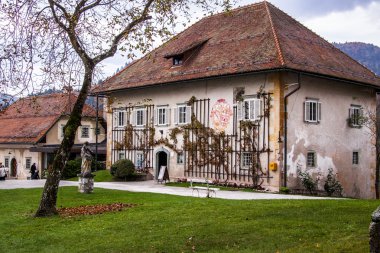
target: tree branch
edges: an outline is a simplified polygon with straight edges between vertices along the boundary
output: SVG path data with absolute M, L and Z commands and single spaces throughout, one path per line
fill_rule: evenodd
M 144 9 L 141 14 L 139 18 L 136 19 L 129 23 L 127 27 L 117 35 L 115 37 L 110 47 L 107 51 L 102 54 L 99 55 L 93 59 L 94 64 L 96 64 L 109 57 L 114 55 L 117 51 L 117 47 L 122 39 L 137 25 L 152 18 L 149 16 L 148 15 L 150 6 L 151 6 L 154 1 L 155 0 L 147 0 L 149 1 L 145 4 Z
M 67 17 L 68 15 L 66 11 L 63 7 L 52 0 L 49 0 L 49 5 L 53 15 L 54 19 L 59 26 L 64 30 L 67 32 L 69 31 L 68 27 L 60 21 L 56 13 L 54 6 L 55 6 L 61 10 L 64 14 L 66 18 L 67 19 L 68 19 Z
M 92 64 L 93 66 L 93 62 L 91 58 L 85 51 L 82 47 L 76 35 L 76 33 L 75 29 L 77 25 L 79 18 L 80 17 L 76 15 L 70 16 L 67 12 L 65 8 L 56 2 L 52 0 L 49 0 L 50 7 L 52 11 L 54 18 L 59 25 L 61 27 L 65 30 L 75 51 L 77 52 L 79 56 L 82 60 L 85 65 Z M 66 27 L 58 18 L 55 11 L 54 6 L 58 8 L 64 13 L 65 17 L 69 24 L 69 27 Z M 86 2 L 86 0 L 82 0 L 81 3 Z

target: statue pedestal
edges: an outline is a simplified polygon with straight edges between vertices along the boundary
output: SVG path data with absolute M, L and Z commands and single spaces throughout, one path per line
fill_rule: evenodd
M 90 173 L 86 173 L 88 174 L 78 174 L 78 182 L 79 180 L 78 190 L 80 193 L 84 193 L 88 194 L 93 192 L 94 184 L 94 177 L 96 176 Z

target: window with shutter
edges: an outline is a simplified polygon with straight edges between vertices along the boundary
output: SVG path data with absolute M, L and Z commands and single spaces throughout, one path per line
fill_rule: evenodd
M 135 119 L 134 124 L 135 122 L 135 126 L 139 126 L 140 127 L 145 125 L 146 123 L 146 110 L 144 109 L 136 109 L 134 113 Z
M 157 121 L 158 119 L 157 125 L 162 126 L 167 124 L 167 108 L 165 107 L 161 107 L 157 109 Z
M 354 105 L 350 107 L 349 112 L 349 125 L 352 127 L 358 127 L 362 126 L 363 122 L 363 110 L 361 106 L 354 106 Z
M 186 116 L 187 110 L 187 106 L 183 105 L 179 105 L 177 109 L 178 117 L 177 115 L 178 123 L 179 124 L 186 124 L 187 122 L 187 114 Z
M 316 100 L 308 100 L 304 102 L 304 121 L 307 122 L 313 123 L 317 123 L 321 121 L 321 103 Z
M 246 99 L 238 104 L 237 109 L 237 118 L 238 120 L 242 120 L 255 121 L 260 120 L 261 112 L 261 100 L 256 98 L 249 98 L 251 99 Z
M 114 126 L 117 127 L 124 127 L 125 125 L 125 113 L 127 112 L 118 110 L 114 112 Z

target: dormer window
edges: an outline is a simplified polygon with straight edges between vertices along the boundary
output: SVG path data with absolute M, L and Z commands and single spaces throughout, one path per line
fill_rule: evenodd
M 173 66 L 179 66 L 183 64 L 183 55 L 175 55 L 177 56 L 173 56 Z

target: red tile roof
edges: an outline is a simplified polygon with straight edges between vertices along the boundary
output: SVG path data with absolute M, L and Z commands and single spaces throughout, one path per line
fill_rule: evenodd
M 360 64 L 308 29 L 288 15 L 269 3 L 262 2 L 204 18 L 145 56 L 129 65 L 124 69 L 106 81 L 102 86 L 98 86 L 93 89 L 94 93 L 180 81 L 209 77 L 267 70 L 290 69 L 313 73 L 372 85 L 380 86 L 380 78 Z M 181 66 L 173 67 L 172 60 L 167 58 L 178 54 L 184 54 L 184 61 Z
M 62 115 L 69 115 L 77 98 L 75 94 L 61 94 L 54 94 L 39 96 L 28 97 L 20 99 L 7 108 L 6 110 L 0 113 L 0 143 L 25 143 L 30 144 L 37 143 L 57 121 Z M 96 112 L 92 107 L 85 105 L 83 112 L 83 117 L 96 117 Z

